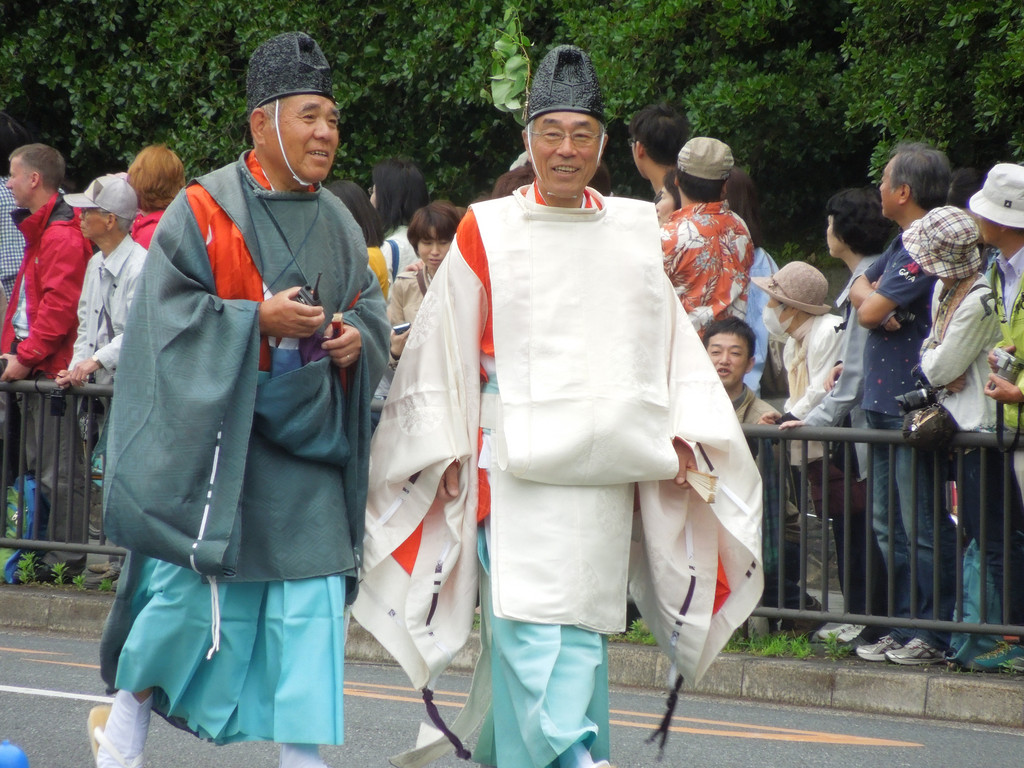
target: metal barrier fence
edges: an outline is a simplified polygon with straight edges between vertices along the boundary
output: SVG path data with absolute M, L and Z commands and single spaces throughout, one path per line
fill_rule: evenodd
M 108 543 L 103 535 L 101 516 L 102 476 L 95 472 L 91 456 L 112 392 L 111 385 L 88 385 L 63 390 L 48 379 L 39 379 L 0 383 L 0 410 L 3 414 L 2 445 L 0 452 L 0 489 L 5 489 L 3 525 L 0 529 L 0 549 L 46 552 L 57 550 L 65 561 L 83 557 L 89 553 L 123 555 L 125 550 Z M 48 530 L 41 529 L 47 515 L 35 514 L 26 526 L 26 509 L 31 506 L 34 511 L 48 509 Z M 31 474 L 32 482 L 24 480 Z
M 1024 590 L 1024 524 L 1013 467 L 1014 454 L 1000 452 L 994 433 L 959 433 L 943 455 L 908 449 L 898 431 L 806 427 L 784 432 L 773 426 L 743 426 L 756 455 L 765 490 L 764 527 L 765 594 L 755 614 L 769 619 L 828 622 L 1003 635 L 1024 635 L 1021 594 Z M 0 548 L 61 552 L 75 558 L 90 553 L 117 555 L 125 551 L 105 541 L 99 513 L 103 479 L 91 456 L 112 391 L 111 386 L 89 385 L 62 391 L 47 379 L 0 384 L 0 408 L 7 405 L 0 462 L 0 488 L 7 489 L 5 524 L 0 530 Z M 911 508 L 930 507 L 910 516 L 908 569 L 886 568 L 886 563 L 899 563 L 898 535 L 890 535 L 884 549 L 878 549 L 872 510 L 876 496 L 874 458 L 881 451 L 885 468 L 909 470 Z M 964 554 L 972 537 L 978 548 L 976 582 L 997 584 L 1000 611 L 990 616 L 989 600 L 981 599 L 977 621 L 961 620 L 964 603 Z M 878 523 L 891 533 L 901 529 L 896 472 L 888 471 L 877 489 L 886 495 Z M 26 530 L 24 512 L 30 500 L 38 510 L 44 498 L 50 502 L 50 529 L 42 540 L 38 517 Z M 930 591 L 935 597 L 926 611 L 911 599 L 908 616 L 896 616 L 902 595 Z M 37 480 L 31 501 L 18 487 L 18 480 L 34 470 Z M 863 443 L 865 481 L 859 481 L 853 445 Z M 934 567 L 919 567 L 931 552 Z M 823 459 L 815 460 L 819 446 L 825 446 Z
M 995 433 L 965 432 L 956 435 L 948 452 L 925 452 L 908 447 L 898 430 L 802 427 L 784 432 L 773 426 L 742 426 L 757 456 L 765 488 L 764 548 L 766 579 L 764 599 L 754 615 L 775 619 L 849 623 L 894 628 L 1016 636 L 1024 635 L 1022 599 L 1024 554 L 1020 498 L 1014 474 L 1014 453 L 1001 451 Z M 989 616 L 990 597 L 975 598 L 976 621 L 964 620 L 965 583 L 964 554 L 973 538 L 979 555 L 972 559 L 971 589 L 992 582 L 1001 609 Z M 907 534 L 910 556 L 902 583 L 899 568 L 886 568 L 886 563 L 899 564 L 901 518 L 897 482 L 910 486 Z M 866 454 L 863 486 L 859 486 L 853 446 L 860 442 Z M 910 596 L 908 616 L 897 616 L 897 605 L 906 594 Z M 880 451 L 885 474 L 876 485 L 875 459 Z M 879 550 L 876 530 L 880 525 L 889 534 L 887 544 Z M 930 609 L 922 610 L 916 596 L 931 590 Z M 885 501 L 873 526 L 876 493 L 885 493 Z M 815 445 L 826 446 L 821 462 L 811 458 Z M 859 604 L 849 605 L 851 593 L 858 595 Z M 921 567 L 931 554 L 933 567 Z

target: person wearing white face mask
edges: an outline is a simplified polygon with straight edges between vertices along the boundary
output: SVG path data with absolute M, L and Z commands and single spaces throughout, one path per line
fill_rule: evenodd
M 784 405 L 787 414 L 780 420 L 801 419 L 823 399 L 826 393 L 825 381 L 838 358 L 842 341 L 841 319 L 828 313 L 830 308 L 825 302 L 829 284 L 822 273 L 808 263 L 792 261 L 770 277 L 755 277 L 752 282 L 768 294 L 769 300 L 761 315 L 768 333 L 787 337 L 783 360 L 789 377 L 790 395 Z M 764 423 L 777 423 L 775 418 Z

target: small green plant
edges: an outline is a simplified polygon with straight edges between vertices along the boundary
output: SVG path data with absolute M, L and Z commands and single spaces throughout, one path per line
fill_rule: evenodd
M 749 638 L 744 637 L 737 633 L 730 640 L 724 648 L 725 652 L 738 653 L 748 653 L 756 656 L 807 658 L 813 654 L 813 650 L 807 636 L 790 637 L 785 634 L 775 634 L 761 635 Z
M 631 624 L 628 630 L 623 636 L 625 642 L 646 645 L 656 645 L 657 643 L 653 635 L 646 624 L 642 619 L 635 619 Z
M 837 633 L 829 633 L 824 640 L 825 652 L 828 659 L 835 661 L 840 660 L 850 655 L 851 651 L 851 646 L 839 641 Z
M 102 592 L 110 592 L 114 590 L 114 583 L 113 579 L 109 578 L 103 578 L 98 586 L 98 590 Z
M 34 552 L 25 552 L 18 562 L 17 569 L 17 581 L 22 584 L 29 584 L 35 582 L 38 565 L 38 555 Z
M 61 586 L 67 584 L 69 580 L 68 567 L 67 562 L 58 562 L 53 565 L 52 569 L 54 580 L 54 584 Z
M 85 574 L 79 574 L 72 578 L 72 584 L 77 588 L 81 590 L 85 590 L 86 586 L 85 582 L 86 578 Z

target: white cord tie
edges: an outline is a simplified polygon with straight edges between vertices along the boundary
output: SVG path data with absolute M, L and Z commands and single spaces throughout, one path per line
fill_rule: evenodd
M 219 600 L 219 592 L 216 578 L 210 575 L 209 580 L 211 591 L 211 608 L 212 624 L 211 628 L 212 640 L 212 644 L 206 656 L 206 660 L 211 660 L 214 654 L 220 650 L 220 643 L 221 615 Z

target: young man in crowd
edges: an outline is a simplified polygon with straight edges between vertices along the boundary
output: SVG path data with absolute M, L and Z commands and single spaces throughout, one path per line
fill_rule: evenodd
M 649 181 L 655 193 L 660 190 L 668 173 L 674 172 L 678 152 L 686 142 L 689 128 L 687 119 L 665 104 L 652 104 L 645 107 L 635 114 L 629 124 L 629 141 L 634 162 L 641 177 Z
M 85 270 L 92 251 L 80 230 L 79 217 L 59 191 L 65 172 L 65 162 L 58 149 L 42 144 L 29 144 L 14 150 L 10 157 L 10 174 L 6 184 L 19 207 L 12 215 L 27 244 L 5 317 L 0 343 L 7 364 L 2 375 L 2 381 L 54 378 L 71 360 L 78 327 L 77 311 Z M 34 393 L 21 398 L 22 432 L 25 436 L 26 468 L 34 473 L 50 509 L 48 530 L 51 540 L 85 544 L 88 534 L 84 492 L 85 481 L 76 412 L 60 400 L 51 401 Z M 65 564 L 64 576 L 69 578 L 84 571 L 86 556 L 82 553 L 55 550 L 44 553 L 35 578 L 51 582 L 56 576 L 54 565 Z

